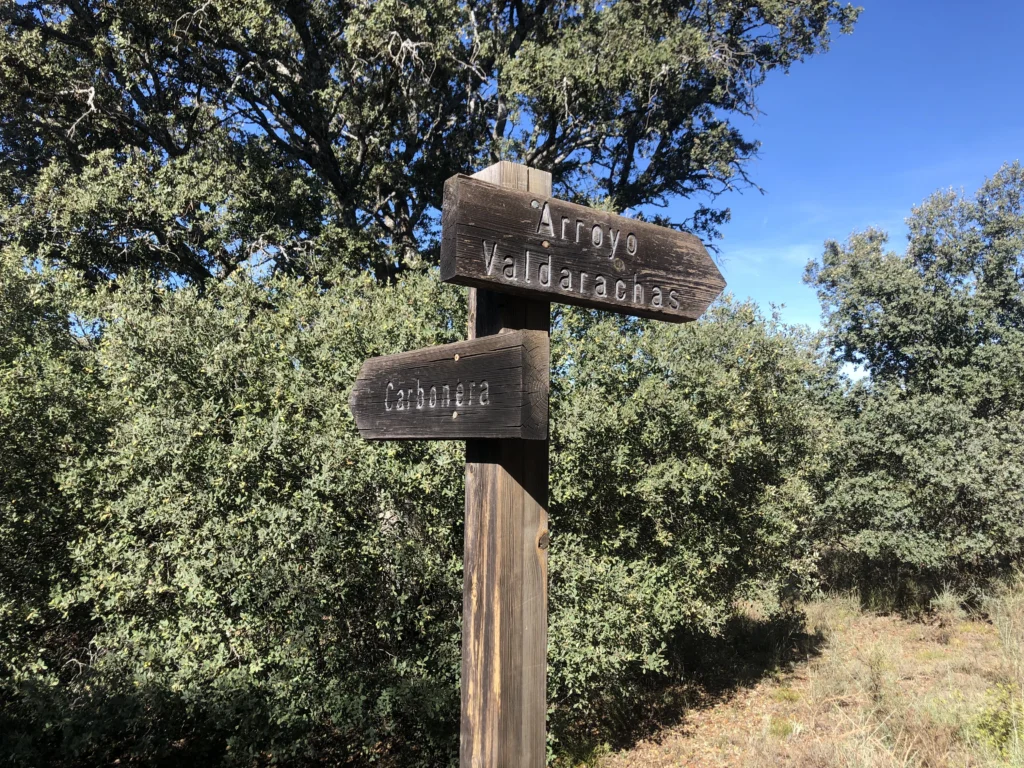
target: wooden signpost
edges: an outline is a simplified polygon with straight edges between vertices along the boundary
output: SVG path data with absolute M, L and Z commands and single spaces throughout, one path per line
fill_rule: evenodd
M 458 175 L 446 181 L 443 206 L 441 262 L 441 278 L 447 282 L 511 293 L 544 301 L 556 301 L 675 322 L 696 320 L 725 287 L 725 282 L 700 240 L 692 235 L 552 198 L 538 190 L 493 189 L 485 181 Z
M 367 360 L 357 378 L 350 397 L 350 407 L 361 435 L 367 439 L 464 439 L 478 437 L 542 440 L 547 438 L 548 410 L 549 336 L 541 331 L 520 331 Z
M 550 300 L 675 322 L 697 319 L 726 285 L 700 240 L 687 234 L 551 198 L 551 174 L 503 161 L 472 176 L 455 176 L 446 183 L 443 206 L 441 274 L 443 280 L 469 286 L 469 341 L 368 360 L 360 371 L 349 402 L 359 430 L 366 439 L 463 439 L 467 440 L 462 663 L 461 768 L 541 768 L 546 756 L 546 667 L 547 631 L 549 304 Z

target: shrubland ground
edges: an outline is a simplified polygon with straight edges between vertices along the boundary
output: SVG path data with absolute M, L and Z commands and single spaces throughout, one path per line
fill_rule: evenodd
M 944 590 L 917 617 L 869 608 L 856 594 L 821 596 L 801 605 L 803 630 L 776 647 L 777 656 L 758 682 L 724 691 L 708 680 L 674 692 L 690 704 L 680 719 L 634 747 L 615 751 L 609 744 L 594 747 L 585 759 L 564 758 L 561 765 L 588 765 L 609 768 L 673 768 L 685 766 L 724 768 L 735 766 L 806 768 L 989 768 L 1024 765 L 1024 579 L 1019 577 L 994 587 L 978 607 L 966 608 L 960 595 Z

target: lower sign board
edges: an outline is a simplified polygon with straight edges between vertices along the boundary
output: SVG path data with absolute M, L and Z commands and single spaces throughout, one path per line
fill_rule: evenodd
M 675 322 L 695 320 L 722 291 L 726 283 L 701 241 L 691 234 L 529 192 L 502 188 L 465 176 L 454 176 L 445 183 L 442 219 L 441 278 L 448 282 L 516 294 L 541 300 L 566 303 Z
M 362 437 L 369 439 L 445 439 L 496 438 L 547 439 L 549 344 L 548 334 L 543 331 L 516 331 L 367 360 L 360 371 L 350 397 L 350 408 Z

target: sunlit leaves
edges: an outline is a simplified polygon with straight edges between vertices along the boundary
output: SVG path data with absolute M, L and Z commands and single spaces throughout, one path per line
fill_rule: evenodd
M 1004 166 L 972 199 L 947 191 L 938 193 L 913 210 L 908 222 L 910 236 L 904 254 L 886 250 L 887 236 L 874 230 L 854 235 L 846 244 L 828 243 L 821 261 L 809 265 L 807 275 L 822 300 L 835 358 L 864 366 L 869 376 L 840 403 L 843 429 L 832 481 L 825 495 L 823 520 L 837 543 L 886 570 L 899 567 L 937 579 L 981 577 L 1005 566 L 1024 551 L 1020 511 L 1024 502 L 1024 434 L 1024 368 L 1024 171 L 1018 163 Z

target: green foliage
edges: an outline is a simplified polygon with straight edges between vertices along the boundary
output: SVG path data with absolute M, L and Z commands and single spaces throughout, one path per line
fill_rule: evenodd
M 224 276 L 252 257 L 272 261 L 276 269 L 309 274 L 315 262 L 370 268 L 383 279 L 433 254 L 443 181 L 452 174 L 510 158 L 551 171 L 563 197 L 609 199 L 621 210 L 700 191 L 713 194 L 746 182 L 746 167 L 757 147 L 730 122 L 756 110 L 756 91 L 767 74 L 827 48 L 834 28 L 851 31 L 858 11 L 838 0 L 757 0 L 668 3 L 583 0 L 380 2 L 357 0 L 213 0 L 199 4 L 180 0 L 4 0 L 0 13 L 0 198 L 14 209 L 0 212 L 0 239 L 16 237 L 32 250 L 66 261 L 98 279 L 137 265 L 199 283 Z M 728 214 L 701 207 L 688 225 L 709 234 Z
M 1008 684 L 1000 684 L 991 692 L 989 703 L 975 719 L 973 737 L 999 757 L 1008 761 L 1013 756 L 1020 756 L 1024 750 L 1024 703 L 1020 700 L 1018 691 Z M 1014 766 L 1015 761 L 1006 763 Z
M 25 270 L 19 259 L 0 259 L 0 693 L 5 696 L 18 685 L 56 685 L 56 672 L 75 652 L 75 645 L 84 639 L 62 630 L 60 616 L 50 603 L 51 593 L 74 582 L 67 542 L 74 538 L 82 521 L 83 509 L 61 484 L 61 472 L 66 465 L 84 461 L 104 436 L 105 419 L 102 409 L 102 393 L 90 368 L 90 356 L 68 329 L 68 314 L 75 292 L 58 275 L 46 276 Z
M 386 750 L 450 754 L 458 692 L 462 456 L 458 445 L 440 443 L 368 444 L 353 429 L 344 394 L 364 357 L 451 340 L 465 322 L 458 291 L 423 277 L 381 290 L 367 277 L 323 293 L 301 280 L 282 277 L 263 287 L 242 277 L 199 294 L 194 288 L 175 291 L 126 275 L 115 290 L 81 296 L 75 310 L 96 323 L 78 342 L 62 329 L 85 374 L 58 370 L 47 383 L 73 403 L 97 391 L 93 407 L 105 428 L 72 442 L 91 420 L 68 430 L 57 406 L 25 411 L 17 371 L 3 367 L 3 434 L 18 436 L 8 425 L 31 421 L 60 433 L 37 435 L 53 457 L 30 469 L 57 486 L 62 496 L 46 510 L 61 526 L 52 533 L 26 493 L 36 478 L 4 488 L 5 524 L 0 533 L 5 553 L 29 541 L 62 568 L 60 580 L 23 558 L 4 563 L 4 631 L 17 633 L 28 610 L 38 613 L 34 658 L 3 653 L 15 672 L 3 688 L 4 749 L 30 764 L 95 764 L 115 759 L 212 761 L 234 764 L 315 756 L 342 761 Z M 30 295 L 36 282 L 76 283 L 70 274 L 48 271 L 21 281 Z M 33 458 L 4 450 L 4 478 Z M 24 598 L 25 587 L 8 565 L 22 570 L 40 585 Z M 46 340 L 26 344 L 22 357 L 44 352 Z
M 760 316 L 753 305 L 728 302 L 716 306 L 702 322 L 679 326 L 566 310 L 555 338 L 552 465 L 552 529 L 550 657 L 552 700 L 569 704 L 563 717 L 589 716 L 604 706 L 595 691 L 612 691 L 621 698 L 646 675 L 667 671 L 674 658 L 674 641 L 689 633 L 718 633 L 739 598 L 755 598 L 771 612 L 806 584 L 815 562 L 814 544 L 806 538 L 816 505 L 811 487 L 820 473 L 830 426 L 824 404 L 822 370 L 816 365 L 813 340 Z
M 5 350 L 0 418 L 4 439 L 17 442 L 0 457 L 4 488 L 2 620 L 4 681 L 0 686 L 1 750 L 21 764 L 78 765 L 124 760 L 235 765 L 383 760 L 400 766 L 450 763 L 457 747 L 463 455 L 459 442 L 366 443 L 353 429 L 345 395 L 363 358 L 456 339 L 466 324 L 461 292 L 420 273 L 383 288 L 367 276 L 324 288 L 298 277 L 248 278 L 177 290 L 132 273 L 96 292 L 75 272 L 43 265 L 33 270 L 9 253 L 4 264 Z M 641 680 L 670 672 L 680 637 L 718 632 L 740 596 L 776 605 L 803 583 L 814 562 L 813 546 L 804 537 L 813 502 L 809 488 L 827 436 L 812 345 L 746 305 L 727 303 L 699 324 L 668 326 L 567 310 L 556 323 L 551 574 L 551 679 L 554 739 L 570 733 L 574 723 L 629 697 Z
M 886 237 L 875 230 L 853 236 L 845 246 L 829 242 L 821 263 L 809 265 L 807 276 L 821 296 L 836 358 L 864 366 L 870 376 L 849 391 L 839 406 L 843 426 L 820 519 L 834 542 L 860 559 L 867 572 L 920 574 L 938 585 L 944 579 L 989 575 L 1024 554 L 1024 529 L 1020 524 L 1024 498 L 1024 272 L 1024 170 L 1018 163 L 1006 166 L 970 200 L 951 193 L 939 193 L 913 211 L 906 253 L 885 252 Z

